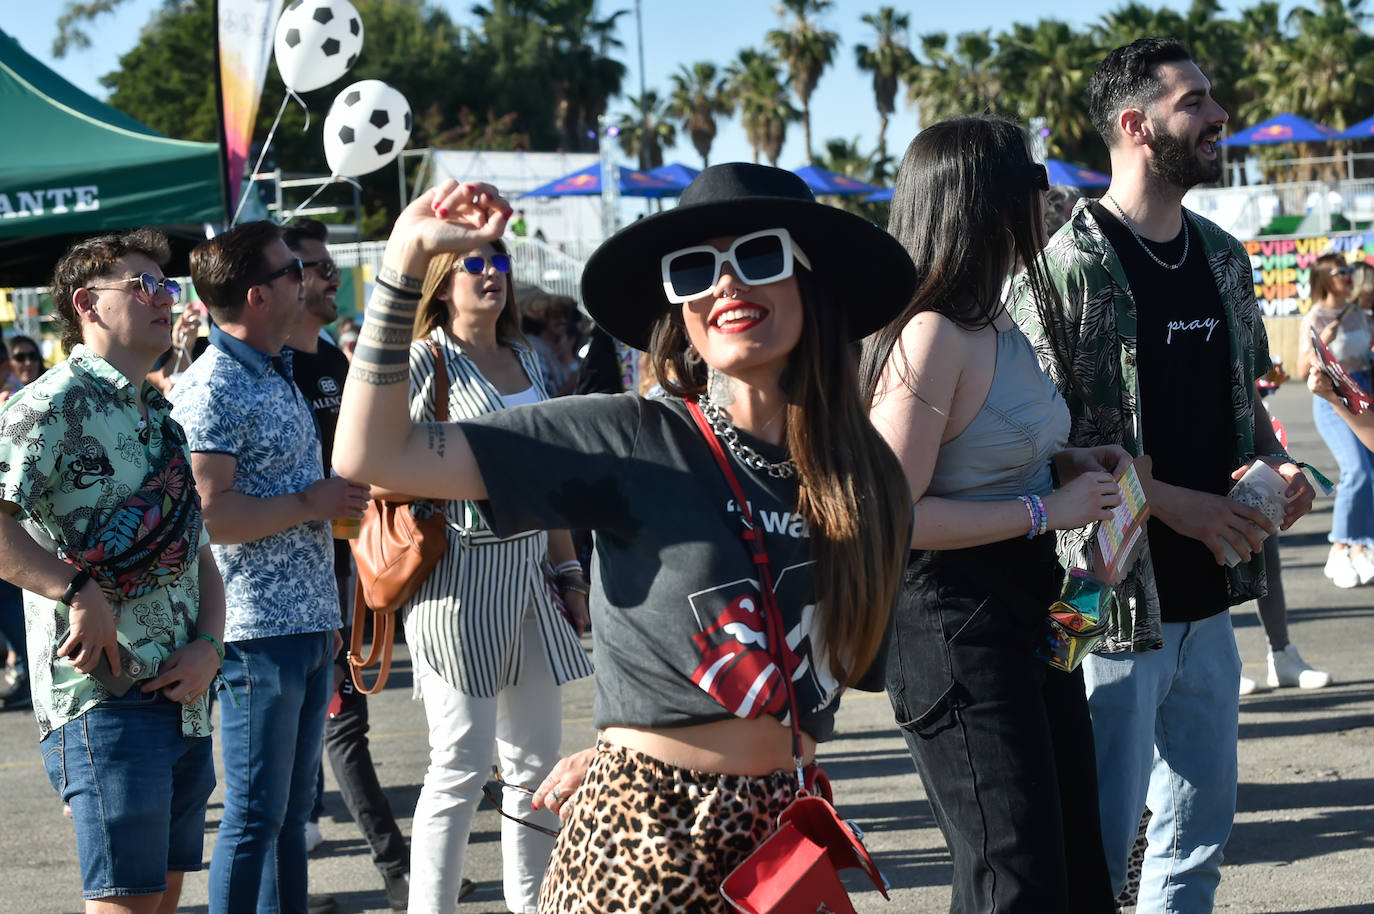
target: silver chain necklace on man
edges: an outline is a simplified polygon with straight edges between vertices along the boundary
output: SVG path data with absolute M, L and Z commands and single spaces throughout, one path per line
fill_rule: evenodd
M 1190 236 L 1186 215 L 1182 216 L 1184 240 L 1184 246 L 1181 258 L 1176 264 L 1167 263 L 1154 253 L 1136 229 L 1134 225 L 1121 206 L 1111 194 L 1105 194 L 1106 198 L 1110 200 L 1120 215 L 1124 224 L 1138 243 L 1151 259 L 1161 267 L 1171 271 L 1181 268 L 1187 260 L 1189 250 Z
M 753 449 L 741 441 L 737 429 L 732 425 L 722 409 L 718 406 L 706 395 L 702 394 L 698 398 L 698 404 L 716 436 L 739 461 L 751 469 L 766 472 L 771 478 L 788 479 L 796 475 L 796 466 L 794 461 L 790 458 L 777 462 L 770 462 Z

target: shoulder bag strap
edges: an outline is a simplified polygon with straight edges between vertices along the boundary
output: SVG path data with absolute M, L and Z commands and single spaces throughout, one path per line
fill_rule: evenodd
M 450 381 L 447 368 L 446 353 L 432 338 L 427 343 L 434 359 L 435 369 L 435 384 L 434 388 L 435 404 L 435 420 L 439 422 L 448 422 L 449 393 Z
M 784 629 L 781 611 L 776 601 L 768 554 L 764 545 L 761 531 L 754 525 L 751 512 L 741 486 L 717 438 L 695 400 L 687 400 L 687 407 L 733 493 L 741 511 L 742 525 L 741 537 L 759 570 L 769 655 L 779 669 L 787 695 L 792 736 L 792 753 L 801 795 L 808 793 L 805 780 L 802 742 L 796 698 L 790 670 L 786 662 Z

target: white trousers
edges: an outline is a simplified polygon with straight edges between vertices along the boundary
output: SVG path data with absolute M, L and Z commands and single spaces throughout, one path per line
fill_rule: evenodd
M 561 735 L 561 702 L 533 613 L 527 613 L 523 622 L 520 684 L 508 686 L 492 698 L 478 698 L 461 693 L 416 656 L 413 662 L 417 687 L 424 704 L 429 731 L 430 761 L 413 816 L 409 910 L 413 914 L 455 914 L 474 811 L 483 800 L 482 787 L 489 779 L 494 754 L 505 783 L 534 789 L 557 762 Z M 555 839 L 505 818 L 501 820 L 505 902 L 511 912 L 534 914 Z M 509 814 L 557 829 L 560 819 L 546 810 L 533 811 L 527 793 L 507 787 L 502 790 L 503 810 Z

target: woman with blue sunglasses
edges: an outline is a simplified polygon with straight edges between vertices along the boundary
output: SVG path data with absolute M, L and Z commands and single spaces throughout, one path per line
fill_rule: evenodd
M 462 869 L 473 815 L 494 756 L 499 756 L 501 779 L 515 785 L 536 785 L 557 761 L 561 732 L 560 685 L 592 673 L 577 636 L 586 624 L 586 586 L 567 530 L 528 530 L 500 540 L 464 500 L 445 499 L 426 504 L 447 520 L 448 544 L 441 560 L 401 611 L 413 664 L 416 696 L 423 700 L 429 728 L 430 761 L 415 809 L 412 832 L 409 911 L 451 913 L 466 890 Z M 500 239 L 468 250 L 441 254 L 430 260 L 415 317 L 409 355 L 409 417 L 418 423 L 435 420 L 437 390 L 447 387 L 447 418 L 458 421 L 549 398 L 538 357 L 522 335 L 509 253 Z M 507 819 L 502 830 L 506 904 L 514 911 L 533 910 L 553 843 L 549 835 Z M 528 795 L 506 790 L 502 800 L 509 815 L 553 827 L 557 817 L 531 809 Z M 560 615 L 543 569 L 556 567 L 559 597 L 573 624 Z M 413 496 L 373 489 L 376 496 L 410 502 Z
M 553 527 L 593 529 L 597 544 L 591 608 L 596 634 L 598 744 L 587 767 L 560 765 L 536 790 L 535 801 L 565 818 L 540 899 L 539 911 L 726 912 L 720 882 L 774 830 L 819 742 L 832 737 L 840 697 L 847 687 L 880 688 L 881 648 L 909 539 L 909 495 L 899 464 L 865 417 L 851 343 L 888 322 L 909 299 L 916 277 L 909 257 L 887 233 L 856 215 L 819 204 L 796 174 L 734 162 L 703 170 L 672 210 L 640 220 L 601 244 L 582 272 L 583 303 L 604 331 L 648 355 L 668 396 L 647 400 L 635 394 L 570 397 L 448 425 L 414 426 L 401 411 L 405 377 L 392 334 L 411 320 L 429 260 L 489 242 L 503 232 L 511 210 L 490 186 L 449 184 L 411 205 L 398 220 L 367 315 L 340 418 L 341 471 L 434 496 L 469 499 L 498 533 Z M 750 550 L 760 542 L 768 555 L 773 587 Z

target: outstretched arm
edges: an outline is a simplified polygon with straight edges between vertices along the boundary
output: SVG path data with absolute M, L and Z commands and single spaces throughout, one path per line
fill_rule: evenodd
M 336 433 L 335 470 L 347 477 L 420 497 L 443 499 L 484 499 L 487 492 L 471 449 L 456 424 L 414 424 L 410 418 L 408 398 L 408 352 L 414 317 L 428 263 L 438 253 L 468 251 L 501 237 L 512 211 L 507 203 L 490 184 L 447 182 L 415 199 L 399 216 L 389 240 L 350 367 Z

